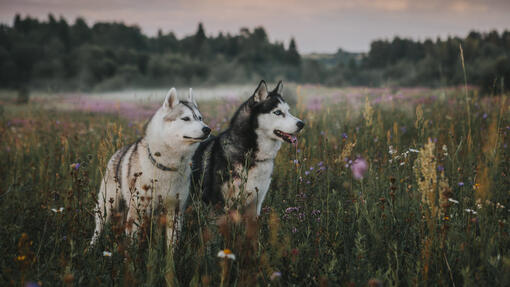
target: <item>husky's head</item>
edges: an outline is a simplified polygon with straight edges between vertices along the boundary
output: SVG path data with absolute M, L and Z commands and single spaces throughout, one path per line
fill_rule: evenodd
M 261 81 L 249 101 L 253 113 L 257 118 L 257 132 L 261 135 L 276 140 L 285 141 L 291 143 L 296 142 L 296 135 L 305 125 L 303 121 L 293 116 L 289 110 L 289 106 L 284 100 L 282 96 L 283 85 L 281 81 L 279 82 L 274 90 L 268 92 L 267 86 L 265 81 Z
M 212 130 L 204 123 L 193 95 L 191 87 L 188 96 L 186 100 L 180 100 L 177 95 L 176 89 L 172 87 L 169 91 L 162 105 L 155 114 L 149 123 L 147 129 L 147 135 L 151 137 L 157 137 L 165 143 L 175 147 L 184 144 L 194 144 L 206 139 Z

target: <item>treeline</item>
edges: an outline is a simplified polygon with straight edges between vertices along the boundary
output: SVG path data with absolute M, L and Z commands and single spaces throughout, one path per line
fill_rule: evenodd
M 510 81 L 510 31 L 499 32 L 493 31 L 488 33 L 470 32 L 466 38 L 450 37 L 444 40 L 438 39 L 434 41 L 428 39 L 421 42 L 397 37 L 392 40 L 380 40 L 372 42 L 370 50 L 366 55 L 355 55 L 347 53 L 341 50 L 336 54 L 337 64 L 332 67 L 327 65 L 321 65 L 319 60 L 311 60 L 303 70 L 311 77 L 321 78 L 323 83 L 331 85 L 396 86 L 433 86 L 431 87 L 458 85 L 464 84 L 464 72 L 461 54 L 461 46 L 464 61 L 464 65 L 468 84 L 479 86 L 484 93 L 500 93 Z
M 71 25 L 63 18 L 57 19 L 51 14 L 46 22 L 29 17 L 23 18 L 17 15 L 12 26 L 0 25 L 0 88 L 19 88 L 28 86 L 40 89 L 116 89 L 130 87 L 148 87 L 173 85 L 183 83 L 205 84 L 253 81 L 263 78 L 284 78 L 295 81 L 299 81 L 299 68 L 301 59 L 293 38 L 287 48 L 282 42 L 270 43 L 264 28 L 241 29 L 239 35 L 221 34 L 208 38 L 201 23 L 194 35 L 178 39 L 172 32 L 165 34 L 160 31 L 155 37 L 149 37 L 143 34 L 138 27 L 125 25 L 121 23 L 97 23 L 89 27 L 80 17 Z
M 64 90 L 119 89 L 133 87 L 151 87 L 184 84 L 203 85 L 219 83 L 234 83 L 253 82 L 261 79 L 283 79 L 304 83 L 316 83 L 338 86 L 352 85 L 373 86 L 441 86 L 460 85 L 464 83 L 464 74 L 459 47 L 462 46 L 468 84 L 480 86 L 484 92 L 501 92 L 510 78 L 510 31 L 482 33 L 472 32 L 465 38 L 451 37 L 447 39 L 416 41 L 396 37 L 392 40 L 379 40 L 372 42 L 370 50 L 367 54 L 350 53 L 340 50 L 335 55 L 311 56 L 302 57 L 298 52 L 293 38 L 286 48 L 282 42 L 270 42 L 265 30 L 261 27 L 251 30 L 243 28 L 235 35 L 220 33 L 216 36 L 207 36 L 201 23 L 193 35 L 178 39 L 172 32 L 166 33 L 159 32 L 154 38 L 144 35 L 137 26 L 128 26 L 121 23 L 96 23 L 90 27 L 81 17 L 70 24 L 64 19 L 49 15 L 45 22 L 29 17 L 23 18 L 17 15 L 12 26 L 0 24 L 0 88 L 26 88 Z

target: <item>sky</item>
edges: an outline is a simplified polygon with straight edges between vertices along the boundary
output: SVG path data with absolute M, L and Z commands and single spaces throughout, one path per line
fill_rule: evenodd
M 266 30 L 271 40 L 288 43 L 291 37 L 295 37 L 300 53 L 318 52 L 323 53 L 335 52 L 339 48 L 354 52 L 365 52 L 369 50 L 370 42 L 377 39 L 391 39 L 395 36 L 405 37 L 421 40 L 428 38 L 455 36 L 465 36 L 472 29 L 485 32 L 495 29 L 499 31 L 510 28 L 510 0 L 359 0 L 353 1 L 339 0 L 163 0 L 0 0 L 0 22 L 11 25 L 16 14 L 46 19 L 50 12 L 57 17 L 62 16 L 72 23 L 80 15 L 90 25 L 98 21 L 115 21 L 138 26 L 148 35 L 155 35 L 160 28 L 164 33 L 172 31 L 179 37 L 196 32 L 198 23 L 202 21 L 207 35 L 216 35 L 219 31 L 237 33 L 241 27 L 253 28 L 262 25 Z

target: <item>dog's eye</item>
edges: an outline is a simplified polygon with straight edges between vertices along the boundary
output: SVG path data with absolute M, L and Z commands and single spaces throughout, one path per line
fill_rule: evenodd
M 200 116 L 199 115 L 199 120 L 202 121 L 202 117 Z
M 190 118 L 188 117 L 184 117 L 180 120 L 186 121 L 190 121 Z
M 278 116 L 283 114 L 281 110 L 278 110 L 273 113 Z

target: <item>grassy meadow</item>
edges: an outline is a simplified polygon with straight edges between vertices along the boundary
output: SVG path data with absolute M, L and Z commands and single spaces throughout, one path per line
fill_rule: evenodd
M 146 112 L 130 110 L 138 105 L 110 104 L 112 109 L 105 109 L 106 102 L 99 102 L 97 109 L 84 110 L 54 95 L 37 96 L 27 105 L 17 105 L 8 93 L 1 97 L 0 122 L 0 286 L 368 286 L 503 286 L 510 282 L 510 99 L 503 95 L 480 97 L 475 89 L 454 88 L 436 89 L 376 89 L 354 88 L 335 89 L 316 86 L 290 86 L 284 94 L 294 105 L 292 112 L 307 122 L 296 146 L 284 144 L 276 159 L 273 180 L 260 217 L 255 223 L 234 210 L 218 224 L 205 207 L 196 202 L 185 212 L 186 222 L 174 251 L 166 251 L 162 228 L 164 215 L 155 211 L 138 238 L 133 240 L 125 236 L 120 216 L 115 216 L 96 247 L 88 248 L 94 227 L 93 211 L 102 174 L 109 158 L 117 149 L 141 136 L 144 123 L 158 104 L 145 104 Z M 201 100 L 198 92 L 197 97 L 205 120 L 215 133 L 225 128 L 234 111 L 241 102 L 239 98 Z M 218 256 L 220 251 L 235 258 Z

